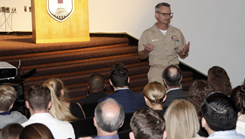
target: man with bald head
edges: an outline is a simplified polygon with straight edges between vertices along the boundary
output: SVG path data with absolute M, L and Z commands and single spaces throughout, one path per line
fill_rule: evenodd
M 188 93 L 184 91 L 180 88 L 182 77 L 181 71 L 178 66 L 174 65 L 170 65 L 163 71 L 162 78 L 163 76 L 163 81 L 165 85 L 167 88 L 167 98 L 165 102 L 164 101 L 163 106 L 169 106 L 172 101 L 176 99 L 183 99 L 187 100 L 188 96 Z
M 93 138 L 96 139 L 119 139 L 118 132 L 117 132 L 119 128 L 123 125 L 125 116 L 124 113 L 124 111 L 121 105 L 117 103 L 114 99 L 110 98 L 109 98 L 105 100 L 98 105 L 97 106 L 95 110 L 94 125 L 96 127 L 97 131 L 97 137 Z

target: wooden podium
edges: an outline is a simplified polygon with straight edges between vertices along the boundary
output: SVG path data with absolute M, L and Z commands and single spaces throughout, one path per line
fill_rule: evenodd
M 88 0 L 74 0 L 74 7 L 73 12 L 65 21 L 61 22 L 60 22 L 56 20 L 50 16 L 47 10 L 47 0 L 31 0 L 32 12 L 32 27 L 33 41 L 36 43 L 47 43 L 68 42 L 75 42 L 88 41 L 90 40 L 89 33 L 88 8 Z M 58 1 L 60 0 L 55 0 Z

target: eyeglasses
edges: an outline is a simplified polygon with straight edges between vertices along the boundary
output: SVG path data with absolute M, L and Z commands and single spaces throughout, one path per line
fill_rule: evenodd
M 164 16 L 171 16 L 172 18 L 173 14 L 172 12 L 170 13 L 164 13 L 156 12 L 163 15 Z

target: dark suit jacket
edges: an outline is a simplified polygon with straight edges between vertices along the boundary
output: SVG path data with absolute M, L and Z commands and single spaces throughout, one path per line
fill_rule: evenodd
M 187 100 L 188 98 L 188 93 L 186 92 L 181 89 L 176 89 L 178 90 L 172 90 L 167 93 L 167 97 L 164 103 L 163 102 L 163 106 L 169 106 L 171 102 L 175 100 L 176 99 L 183 99 Z
M 97 105 L 99 99 L 100 99 L 107 96 L 107 94 L 103 91 L 99 92 L 98 92 L 90 94 L 86 97 L 82 99 L 76 101 L 77 103 L 70 103 L 70 110 L 73 115 L 79 119 L 84 119 L 86 116 L 86 118 L 91 117 L 93 117 L 94 113 L 94 110 Z M 77 104 L 78 103 L 80 104 L 80 106 Z M 81 110 L 81 106 L 82 108 L 83 110 Z M 83 112 L 84 111 L 84 114 Z
M 132 113 L 141 108 L 147 107 L 146 106 L 145 101 L 143 95 L 132 92 L 130 89 L 124 89 L 122 90 L 118 90 L 113 93 L 115 94 L 112 94 L 99 100 L 99 103 L 103 101 L 108 98 L 112 98 L 116 100 L 120 105 L 122 105 L 123 108 L 125 113 Z
M 86 97 L 82 99 L 75 101 L 77 102 L 81 104 L 81 105 L 85 103 L 94 103 L 98 102 L 98 100 L 102 98 L 107 96 L 109 94 L 107 94 L 103 91 L 99 92 L 98 92 L 90 94 Z

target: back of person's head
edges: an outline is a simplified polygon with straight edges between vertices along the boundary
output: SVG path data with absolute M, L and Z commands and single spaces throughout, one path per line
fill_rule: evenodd
M 172 87 L 179 87 L 181 83 L 182 75 L 181 70 L 175 65 L 169 65 L 163 72 L 162 76 L 167 86 Z
M 170 7 L 170 4 L 163 2 L 162 3 L 158 3 L 155 7 L 155 12 L 159 12 L 160 7 L 162 6 L 166 7 Z
M 214 91 L 214 90 L 210 84 L 205 80 L 195 80 L 192 84 L 188 92 L 188 99 L 195 107 L 197 111 L 197 113 L 200 119 L 202 117 L 201 114 L 200 107 L 202 103 L 203 102 L 206 95 L 209 94 Z
M 236 123 L 238 115 L 236 107 L 234 103 L 229 97 L 222 93 L 218 92 L 214 92 L 212 93 L 211 93 L 206 96 L 204 101 L 202 105 L 201 106 L 201 111 L 202 115 L 206 121 L 211 130 L 215 131 L 219 131 L 234 130 L 236 127 Z
M 11 86 L 7 85 L 0 85 L 0 111 L 9 111 L 10 107 L 14 102 L 16 100 L 17 96 L 15 89 Z
M 68 106 L 67 107 L 64 103 L 65 100 L 60 99 L 58 99 L 63 97 L 63 96 L 61 92 L 64 91 L 64 87 L 63 83 L 60 79 L 56 78 L 53 78 L 46 80 L 44 83 L 45 86 L 49 88 L 51 95 L 52 106 L 49 110 L 49 113 L 55 118 L 64 121 L 70 121 L 78 119 L 72 115 Z
M 158 104 L 162 104 L 164 99 L 166 95 L 166 91 L 164 87 L 161 83 L 154 81 L 155 82 L 151 82 L 146 85 L 143 90 L 143 93 L 144 95 L 151 104 L 151 105 Z
M 34 85 L 29 88 L 28 93 L 26 97 L 26 101 L 28 101 L 30 108 L 32 108 L 34 111 L 39 110 L 47 110 L 48 108 L 49 103 L 51 100 L 51 96 L 50 89 L 44 85 L 36 84 L 38 85 Z
M 33 123 L 35 124 L 31 124 L 25 127 L 24 128 L 21 133 L 19 139 L 54 139 L 54 138 L 50 130 L 49 129 L 49 128 L 42 124 L 38 123 Z
M 229 96 L 232 90 L 232 88 L 231 84 L 230 79 L 226 71 L 222 67 L 216 66 L 211 67 L 208 71 L 208 82 L 213 86 L 214 90 L 215 91 L 219 91 L 223 93 L 228 96 Z
M 164 134 L 165 128 L 165 121 L 162 114 L 159 113 L 159 112 L 152 109 L 148 107 L 146 107 L 136 111 L 133 115 L 130 122 L 130 126 L 132 131 L 129 135 L 131 139 L 135 138 L 136 139 L 161 139 L 165 138 L 166 134 Z
M 88 83 L 89 88 L 91 92 L 89 93 L 100 92 L 98 91 L 103 91 L 105 86 L 105 79 L 101 74 L 97 73 L 93 73 L 89 78 Z
M 56 78 L 49 78 L 51 79 L 47 79 L 44 83 L 45 85 L 45 83 L 49 84 L 52 88 L 57 98 L 62 101 L 67 101 L 68 97 L 68 95 L 65 88 L 63 83 L 60 79 Z
M 19 136 L 23 128 L 20 124 L 16 123 L 12 123 L 5 126 L 5 127 L 1 129 L 0 135 L 0 139 L 19 139 Z
M 239 113 L 241 114 L 245 114 L 245 81 L 244 84 L 240 86 L 238 86 L 232 90 L 230 98 L 232 99 L 236 106 Z
M 96 122 L 98 127 L 102 130 L 108 132 L 113 132 L 118 130 L 122 125 L 124 121 L 125 116 L 124 112 L 123 107 L 119 104 L 113 99 L 112 98 L 108 98 L 99 104 L 97 106 L 94 113 Z
M 164 117 L 166 121 L 166 131 L 168 135 L 168 139 L 187 139 L 192 138 L 196 136 L 200 128 L 199 122 L 196 110 L 193 104 L 186 100 L 180 99 L 176 99 L 178 100 L 174 100 L 168 107 L 164 115 Z
M 118 63 L 118 64 L 113 65 L 110 71 L 110 79 L 112 83 L 115 87 L 123 87 L 128 86 L 128 70 L 122 63 Z

